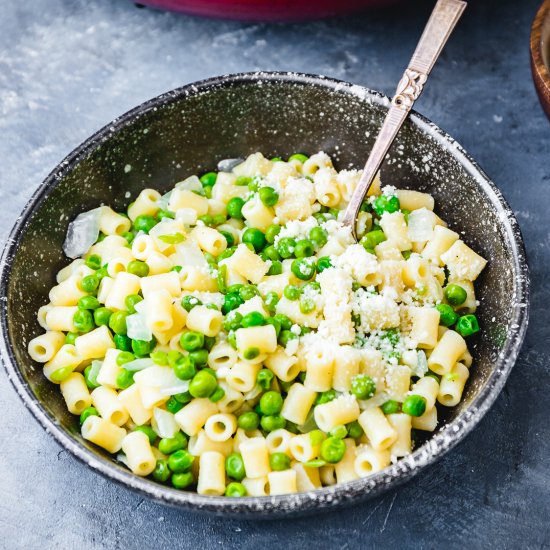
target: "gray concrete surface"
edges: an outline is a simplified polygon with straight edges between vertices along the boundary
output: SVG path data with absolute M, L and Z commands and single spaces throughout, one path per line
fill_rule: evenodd
M 223 520 L 193 515 L 152 503 L 88 471 L 46 435 L 21 404 L 1 371 L 0 379 L 0 549 L 173 548 L 264 547 L 303 548 L 437 548 L 540 548 L 550 545 L 550 424 L 548 414 L 549 367 L 548 336 L 550 233 L 547 222 L 550 203 L 550 127 L 537 102 L 530 78 L 528 51 L 529 28 L 538 0 L 475 0 L 447 48 L 418 108 L 459 140 L 497 182 L 519 218 L 527 244 L 533 279 L 532 320 L 523 352 L 501 396 L 473 434 L 446 457 L 405 486 L 370 502 L 320 517 L 262 523 Z M 432 3 L 406 1 L 407 7 L 335 20 L 283 26 L 205 20 L 137 8 L 124 0 L 1 0 L 0 7 L 0 239 L 4 239 L 17 214 L 44 177 L 66 153 L 110 119 L 146 99 L 184 83 L 222 73 L 261 69 L 293 70 L 327 74 L 391 93 L 416 41 Z

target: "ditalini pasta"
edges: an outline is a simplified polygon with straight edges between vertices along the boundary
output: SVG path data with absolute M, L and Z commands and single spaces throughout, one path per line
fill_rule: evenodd
M 361 208 L 358 221 L 359 244 L 339 219 L 362 173 L 353 169 L 338 172 L 327 154 L 293 155 L 286 161 L 256 153 L 231 169 L 187 178 L 163 195 L 153 189 L 144 189 L 123 213 L 102 206 L 94 226 L 70 225 L 69 232 L 97 232 L 97 241 L 87 250 L 65 250 L 74 260 L 59 272 L 46 304 L 38 310 L 38 322 L 45 331 L 27 344 L 30 357 L 43 365 L 45 378 L 58 385 L 70 413 L 80 416 L 81 437 L 113 454 L 135 474 L 205 495 L 264 496 L 311 490 L 372 475 L 412 452 L 419 433 L 438 429 L 438 408 L 454 406 L 461 400 L 474 361 L 466 339 L 479 331 L 474 283 L 487 262 L 466 244 L 468 237 L 451 230 L 434 212 L 434 199 L 427 193 L 381 186 L 379 177 Z M 72 243 L 87 241 L 73 234 Z

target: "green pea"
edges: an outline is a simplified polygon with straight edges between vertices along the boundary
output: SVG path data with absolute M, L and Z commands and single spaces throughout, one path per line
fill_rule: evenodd
M 401 407 L 400 406 L 399 402 L 394 400 L 389 400 L 387 401 L 381 405 L 381 409 L 384 414 L 394 414 L 399 412 Z
M 186 448 L 188 443 L 187 437 L 181 432 L 176 432 L 173 438 L 163 438 L 159 440 L 158 447 L 159 451 L 165 455 L 169 455 L 179 450 Z
M 282 162 L 282 158 L 280 157 L 274 157 L 269 160 L 272 160 L 270 161 L 274 163 L 278 162 Z
M 275 246 L 274 245 L 270 245 L 265 248 L 262 252 L 263 256 L 264 254 L 267 259 L 274 261 L 279 261 L 281 258 Z
M 459 285 L 455 284 L 450 284 L 446 286 L 444 291 L 444 295 L 448 303 L 455 307 L 462 305 L 466 301 L 467 297 L 467 293 L 465 289 Z
M 150 444 L 153 445 L 155 442 L 157 438 L 157 434 L 156 433 L 151 426 L 147 425 L 140 425 L 142 426 L 137 426 L 134 430 L 134 431 L 138 431 L 144 433 L 148 438 Z
M 193 331 L 189 331 L 182 334 L 179 341 L 182 348 L 187 351 L 191 352 L 199 349 L 203 347 L 204 343 L 204 335 L 201 333 Z
M 323 228 L 319 227 L 315 227 L 310 230 L 309 234 L 309 238 L 314 244 L 318 248 L 320 248 L 326 244 L 328 240 L 328 234 Z
M 97 379 L 97 373 L 94 374 L 92 370 L 92 366 L 90 365 L 84 369 L 84 377 L 87 387 L 92 390 L 95 389 L 101 385 L 97 383 L 96 377 Z
M 362 246 L 367 250 L 374 250 L 377 245 L 387 240 L 385 234 L 380 230 L 372 230 L 364 235 L 359 241 Z
M 100 307 L 94 311 L 93 315 L 93 319 L 96 325 L 99 326 L 108 325 L 111 316 L 113 312 L 111 309 L 104 307 Z
M 65 366 L 67 367 L 62 367 L 54 371 L 50 376 L 51 381 L 54 383 L 59 384 L 68 378 L 72 373 L 75 367 L 71 366 Z
M 225 466 L 226 472 L 229 477 L 238 481 L 241 481 L 245 476 L 245 470 L 244 463 L 242 457 L 239 453 L 232 453 L 227 456 L 225 462 Z
M 226 206 L 228 215 L 233 218 L 238 219 L 243 219 L 242 209 L 245 203 L 243 199 L 239 197 L 234 197 L 229 200 Z
M 459 317 L 453 309 L 452 307 L 446 304 L 438 304 L 436 307 L 440 314 L 440 325 L 447 327 L 449 327 L 455 324 Z
M 208 351 L 205 349 L 199 349 L 189 353 L 189 357 L 194 361 L 195 366 L 201 368 L 206 366 L 208 362 Z
M 329 437 L 321 444 L 320 457 L 327 462 L 332 464 L 340 462 L 344 456 L 346 449 L 346 445 L 344 441 L 340 439 L 333 437 Z
M 273 471 L 281 471 L 286 470 L 290 468 L 290 458 L 284 453 L 280 452 L 277 452 L 270 454 L 269 459 L 270 466 Z
M 319 258 L 317 262 L 317 271 L 320 273 L 326 269 L 332 267 L 332 263 L 331 262 L 330 257 L 326 256 Z
M 77 304 L 80 309 L 91 310 L 95 310 L 100 307 L 100 302 L 95 296 L 87 295 L 79 299 Z
M 297 153 L 292 155 L 288 158 L 289 163 L 291 161 L 297 161 L 301 163 L 304 163 L 310 158 L 305 155 L 300 153 Z
M 127 246 L 131 245 L 135 237 L 135 235 L 133 232 L 129 231 L 130 232 L 125 232 L 121 235 L 127 242 Z
M 223 327 L 225 331 L 229 332 L 231 330 L 236 330 L 241 327 L 241 322 L 243 318 L 242 314 L 236 311 L 233 311 L 228 313 L 224 319 L 223 323 Z
M 272 415 L 268 416 L 263 416 L 260 423 L 263 430 L 267 432 L 271 432 L 276 430 L 285 428 L 286 424 L 286 420 L 282 416 L 278 415 Z
M 279 261 L 272 261 L 272 263 L 267 273 L 267 275 L 278 275 L 282 273 L 283 271 L 283 267 L 281 262 Z
M 177 400 L 174 396 L 170 396 L 170 397 L 167 402 L 166 400 L 165 406 L 168 411 L 173 414 L 176 414 L 180 410 L 182 409 L 184 405 Z
M 194 478 L 192 472 L 183 472 L 181 473 L 176 473 L 172 475 L 171 480 L 173 486 L 177 489 L 184 489 L 191 485 L 194 481 Z
M 99 414 L 96 408 L 92 406 L 85 408 L 80 415 L 80 419 L 79 419 L 81 426 L 89 416 L 99 416 Z
M 93 275 L 88 275 L 83 278 L 80 283 L 81 289 L 85 292 L 90 293 L 94 293 L 97 289 L 100 281 L 97 276 Z
M 411 416 L 418 417 L 422 416 L 426 409 L 426 399 L 422 396 L 414 394 L 407 396 L 404 401 L 402 405 L 402 412 Z
M 313 242 L 308 239 L 300 239 L 296 243 L 294 254 L 296 258 L 303 258 L 313 256 L 315 252 L 315 248 Z
M 287 259 L 293 256 L 295 250 L 296 244 L 296 240 L 291 237 L 284 237 L 278 240 L 276 247 L 277 251 L 283 259 Z
M 258 347 L 249 347 L 244 350 L 243 355 L 244 359 L 250 361 L 254 360 L 255 359 L 260 355 L 260 351 Z
M 197 217 L 199 218 L 197 219 L 205 224 L 203 225 L 210 226 L 213 224 L 213 218 L 211 215 L 207 214 Z
M 412 251 L 410 250 L 406 250 L 401 252 L 402 256 L 405 260 L 409 259 L 411 257 Z
M 190 312 L 195 306 L 202 305 L 202 301 L 192 295 L 187 295 L 182 298 L 181 303 L 182 307 L 188 312 Z
M 108 272 L 106 267 L 102 267 L 96 271 L 96 277 L 101 281 L 103 278 L 108 276 Z
M 140 215 L 135 219 L 134 224 L 134 229 L 137 231 L 142 231 L 148 234 L 151 229 L 158 223 L 153 216 L 147 215 Z
M 168 467 L 167 461 L 164 459 L 158 459 L 155 467 L 152 473 L 152 477 L 158 482 L 165 483 L 170 477 L 171 473 Z
M 239 288 L 239 296 L 240 296 L 242 300 L 246 301 L 251 299 L 260 294 L 256 286 L 252 285 L 244 285 Z
M 118 366 L 122 366 L 125 364 L 135 360 L 135 356 L 133 354 L 129 352 L 124 351 L 119 354 L 118 355 L 116 359 L 116 363 Z
M 257 429 L 259 425 L 260 420 L 258 414 L 252 411 L 241 414 L 238 418 L 237 423 L 240 428 L 246 431 L 251 431 Z
M 93 254 L 88 257 L 85 261 L 85 265 L 90 268 L 96 270 L 100 268 L 101 266 L 101 257 L 98 255 Z
M 244 485 L 240 483 L 236 482 L 230 482 L 227 486 L 225 490 L 225 496 L 230 497 L 243 497 L 247 495 L 247 491 Z
M 64 343 L 67 344 L 74 345 L 77 337 L 79 336 L 79 334 L 75 332 L 68 332 L 65 337 Z
M 123 368 L 122 367 L 116 377 L 115 381 L 117 386 L 122 389 L 126 389 L 131 386 L 134 382 L 133 377 L 134 373 Z
M 215 172 L 207 172 L 200 177 L 200 181 L 204 188 L 205 187 L 210 187 L 214 186 L 217 180 L 217 173 Z
M 136 313 L 136 311 L 135 306 L 144 299 L 143 298 L 143 297 L 137 294 L 132 294 L 125 297 L 125 305 L 128 312 L 132 314 Z
M 314 259 L 310 258 L 302 258 L 293 260 L 291 267 L 292 272 L 298 279 L 303 280 L 308 280 L 312 278 L 315 274 L 316 270 L 316 263 Z
M 177 377 L 182 380 L 190 380 L 196 375 L 197 371 L 194 362 L 191 357 L 187 356 L 182 356 L 177 362 L 174 367 L 174 372 Z
M 187 471 L 191 468 L 194 461 L 194 456 L 186 450 L 182 449 L 174 452 L 169 456 L 168 461 L 168 465 L 172 472 L 177 473 L 182 473 Z
M 246 328 L 257 326 L 262 326 L 266 324 L 265 318 L 260 312 L 256 311 L 252 311 L 244 316 L 241 322 L 241 327 Z
M 85 333 L 89 332 L 94 329 L 94 320 L 93 316 L 91 312 L 85 309 L 78 309 L 75 313 L 73 317 L 73 324 L 77 331 L 81 333 Z
M 274 376 L 273 372 L 268 369 L 261 369 L 258 373 L 256 378 L 256 382 L 262 389 L 267 390 L 271 387 L 272 379 L 273 381 Z
M 159 220 L 166 219 L 174 219 L 176 214 L 168 210 L 161 209 L 156 215 Z
M 174 396 L 176 400 L 177 400 L 184 405 L 188 403 L 192 400 L 192 395 L 188 392 L 182 392 L 184 393 L 175 394 Z
M 300 307 L 300 312 L 304 314 L 308 314 L 315 310 L 316 309 L 316 305 L 314 300 L 313 299 L 308 297 L 303 296 L 300 298 L 299 309 Z
M 154 350 L 150 355 L 150 357 L 156 365 L 163 366 L 167 365 L 168 364 L 168 360 L 167 353 L 163 351 L 159 350 Z
M 243 233 L 241 239 L 243 243 L 247 243 L 251 244 L 256 252 L 261 251 L 265 246 L 267 241 L 263 232 L 256 228 L 250 228 L 246 229 Z
M 127 331 L 126 319 L 128 315 L 128 313 L 124 311 L 115 311 L 110 317 L 109 322 L 109 326 L 116 334 L 120 334 L 125 335 Z
M 226 315 L 231 311 L 237 308 L 245 302 L 238 294 L 226 294 L 224 297 L 224 302 L 222 306 L 222 312 Z
M 150 341 L 138 340 L 132 339 L 132 350 L 135 355 L 139 357 L 144 357 L 150 354 L 150 353 L 154 348 L 156 344 L 156 340 L 154 338 Z
M 150 270 L 148 264 L 142 261 L 137 260 L 133 260 L 128 263 L 127 268 L 127 272 L 136 275 L 140 277 L 146 277 L 149 273 Z
M 342 425 L 339 425 L 332 429 L 329 436 L 339 439 L 343 439 L 348 435 L 348 431 L 346 427 Z
M 352 378 L 351 387 L 351 392 L 359 399 L 363 400 L 372 398 L 376 392 L 376 385 L 372 378 L 367 375 L 359 374 Z
M 281 230 L 281 226 L 277 224 L 272 224 L 267 227 L 265 234 L 266 241 L 270 244 L 273 244 L 275 241 L 275 237 L 279 234 Z
M 245 176 L 239 176 L 236 178 L 235 185 L 240 186 L 247 186 L 251 183 L 252 179 L 251 177 Z
M 231 247 L 235 244 L 235 240 L 232 234 L 226 231 L 220 231 L 220 232 L 224 237 L 227 243 L 228 248 L 229 247 Z
M 274 206 L 278 201 L 279 197 L 278 193 L 271 187 L 268 186 L 260 188 L 259 193 L 259 197 L 261 201 L 265 206 L 270 207 Z
M 224 389 L 220 386 L 218 386 L 214 392 L 209 398 L 209 400 L 215 403 L 216 403 L 225 397 L 226 394 Z
M 197 398 L 208 397 L 213 394 L 217 387 L 217 381 L 215 376 L 204 370 L 197 373 L 192 379 L 189 386 L 189 392 L 192 396 Z
M 264 299 L 264 302 L 267 309 L 270 313 L 275 313 L 276 309 L 276 307 L 279 301 L 279 297 L 276 292 L 271 291 L 267 293 Z
M 333 400 L 337 397 L 337 392 L 333 389 L 326 391 L 318 395 L 315 401 L 315 405 L 317 405 L 327 403 Z
M 360 425 L 357 421 L 354 421 L 347 425 L 348 436 L 354 439 L 358 439 L 362 436 L 364 432 L 361 426 Z
M 273 415 L 277 414 L 281 411 L 283 404 L 283 399 L 280 393 L 273 391 L 268 391 L 262 395 L 259 403 L 261 412 L 264 415 Z
M 115 334 L 113 338 L 115 345 L 116 349 L 118 349 L 122 351 L 129 352 L 132 350 L 132 341 L 127 335 Z
M 231 347 L 235 350 L 237 349 L 235 331 L 230 331 L 227 336 L 227 341 Z
M 470 336 L 476 333 L 480 330 L 479 326 L 478 321 L 475 315 L 469 314 L 470 315 L 461 316 L 458 320 L 456 324 L 456 330 L 461 336 L 466 337 Z
M 289 341 L 298 338 L 298 336 L 289 330 L 284 329 L 280 333 L 278 339 L 279 344 L 283 347 L 286 347 Z
M 277 320 L 280 324 L 281 328 L 284 330 L 288 330 L 292 327 L 293 323 L 290 319 L 290 318 L 283 314 L 276 314 L 273 318 Z
M 396 212 L 400 209 L 400 205 L 399 200 L 396 196 L 392 196 L 380 195 L 375 200 L 373 204 L 373 208 L 376 213 L 381 216 L 386 212 L 391 213 Z

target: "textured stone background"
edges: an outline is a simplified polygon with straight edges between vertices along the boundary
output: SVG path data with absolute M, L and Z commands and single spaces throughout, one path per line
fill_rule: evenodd
M 550 187 L 550 126 L 536 100 L 529 72 L 528 37 L 538 0 L 474 0 L 435 70 L 418 108 L 459 140 L 500 186 L 522 225 L 530 260 L 533 283 L 531 324 L 523 351 L 502 395 L 472 435 L 442 460 L 403 487 L 373 501 L 321 517 L 261 523 L 223 520 L 197 516 L 154 504 L 88 471 L 49 438 L 29 415 L 0 371 L 0 548 L 96 548 L 231 547 L 256 548 L 261 545 L 298 548 L 419 547 L 506 547 L 539 548 L 550 544 L 550 424 L 548 420 L 548 336 L 550 233 L 547 225 Z M 47 173 L 77 144 L 118 114 L 155 95 L 188 82 L 223 73 L 262 69 L 276 69 L 322 73 L 391 93 L 411 53 L 432 3 L 419 1 L 404 2 L 409 7 L 326 21 L 291 25 L 246 24 L 206 20 L 140 9 L 123 0 L 0 0 L 0 239 L 4 240 L 18 212 Z

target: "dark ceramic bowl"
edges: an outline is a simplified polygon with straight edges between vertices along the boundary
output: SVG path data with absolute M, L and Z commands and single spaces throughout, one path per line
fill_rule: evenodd
M 405 481 L 455 446 L 479 421 L 498 396 L 517 357 L 527 325 L 529 284 L 528 269 L 520 231 L 513 214 L 496 187 L 455 141 L 423 117 L 413 113 L 405 125 L 381 173 L 384 182 L 429 192 L 435 196 L 439 214 L 490 262 L 477 284 L 481 307 L 479 311 L 482 330 L 473 349 L 475 361 L 462 403 L 447 414 L 443 427 L 405 459 L 368 478 L 307 493 L 272 497 L 232 499 L 202 496 L 165 487 L 147 479 L 136 477 L 106 454 L 80 437 L 77 418 L 69 414 L 57 388 L 43 377 L 40 366 L 31 361 L 25 348 L 29 340 L 41 331 L 36 321 L 36 310 L 45 303 L 56 272 L 68 262 L 60 250 L 69 221 L 79 213 L 105 202 L 121 209 L 127 204 L 126 192 L 134 196 L 148 185 L 163 190 L 189 175 L 213 169 L 219 159 L 239 157 L 259 150 L 269 156 L 324 150 L 335 158 L 337 167 L 362 166 L 387 109 L 388 98 L 364 88 L 321 77 L 283 73 L 263 73 L 220 77 L 187 86 L 153 99 L 109 124 L 69 155 L 42 184 L 20 216 L 12 232 L 0 263 L 0 321 L 2 332 L 0 350 L 9 377 L 25 405 L 59 443 L 94 470 L 156 500 L 191 510 L 261 518 L 313 512 L 370 498 Z

